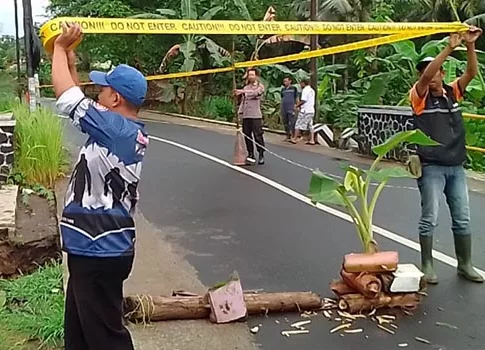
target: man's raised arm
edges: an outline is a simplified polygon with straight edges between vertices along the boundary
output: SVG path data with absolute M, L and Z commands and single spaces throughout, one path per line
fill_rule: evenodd
M 476 40 L 480 37 L 483 31 L 479 28 L 475 27 L 471 27 L 469 31 L 463 36 L 466 44 L 467 50 L 467 67 L 465 73 L 460 77 L 458 81 L 460 88 L 461 92 L 464 93 L 466 88 L 473 79 L 478 73 L 478 63 L 477 56 L 475 50 L 475 44 Z
M 70 24 L 70 25 L 63 23 L 63 32 L 56 40 L 54 44 L 54 49 L 52 67 L 52 81 L 56 97 L 58 98 L 65 92 L 76 85 L 71 72 L 68 55 L 69 55 L 69 49 L 81 36 L 81 30 L 78 24 Z M 77 78 L 77 71 L 75 75 Z
M 68 55 L 68 62 L 70 74 L 73 81 L 76 86 L 80 86 L 80 82 L 76 66 L 76 56 L 74 52 L 75 51 L 70 50 L 67 55 Z

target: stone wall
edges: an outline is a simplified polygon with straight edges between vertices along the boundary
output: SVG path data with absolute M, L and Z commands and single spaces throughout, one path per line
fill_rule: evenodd
M 12 116 L 12 114 L 4 114 L 0 116 L 0 184 L 5 183 L 9 175 L 14 163 L 14 139 L 15 121 Z
M 414 129 L 414 125 L 411 108 L 407 107 L 379 106 L 363 106 L 358 108 L 358 131 L 360 138 L 361 145 L 360 149 L 362 153 L 372 155 L 372 147 L 382 143 L 395 134 L 401 131 L 405 131 Z M 409 155 L 415 152 L 415 147 L 412 145 L 402 145 L 389 153 L 385 158 L 401 161 L 405 161 Z

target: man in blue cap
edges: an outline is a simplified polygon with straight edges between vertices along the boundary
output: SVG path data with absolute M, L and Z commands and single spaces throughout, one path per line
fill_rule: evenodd
M 135 228 L 132 208 L 138 199 L 137 187 L 139 183 L 142 163 L 148 141 L 143 124 L 137 121 L 138 112 L 145 98 L 147 87 L 146 79 L 138 70 L 126 65 L 119 65 L 109 73 L 91 72 L 90 79 L 101 88 L 97 103 L 86 97 L 78 86 L 74 53 L 69 49 L 82 37 L 81 28 L 76 24 L 63 24 L 63 32 L 55 41 L 52 68 L 52 79 L 59 112 L 70 116 L 75 126 L 89 137 L 80 151 L 79 163 L 67 189 L 61 223 L 62 246 L 68 257 L 69 278 L 66 295 L 65 312 L 65 350 L 96 350 L 101 349 L 132 350 L 133 346 L 129 331 L 124 327 L 122 317 L 123 283 L 131 271 L 134 258 Z

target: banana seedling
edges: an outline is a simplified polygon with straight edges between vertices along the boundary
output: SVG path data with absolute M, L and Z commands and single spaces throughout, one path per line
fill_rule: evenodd
M 377 156 L 369 170 L 361 169 L 353 165 L 347 166 L 345 175 L 342 183 L 318 170 L 314 171 L 311 178 L 308 195 L 312 202 L 336 205 L 346 208 L 354 223 L 359 238 L 365 253 L 372 253 L 377 251 L 377 244 L 373 236 L 373 216 L 377 201 L 382 191 L 391 178 L 416 178 L 413 174 L 401 167 L 394 167 L 378 168 L 379 164 L 385 155 L 403 142 L 425 146 L 435 146 L 440 144 L 430 138 L 421 131 L 417 129 L 397 133 L 382 144 L 373 147 L 373 151 Z M 375 183 L 377 187 L 371 196 L 369 189 Z

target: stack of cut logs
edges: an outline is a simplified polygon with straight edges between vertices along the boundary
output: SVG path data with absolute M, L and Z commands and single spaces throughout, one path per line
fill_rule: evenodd
M 421 296 L 419 292 L 401 293 L 392 293 L 391 288 L 394 278 L 393 272 L 397 270 L 398 264 L 398 252 L 380 252 L 372 254 L 349 254 L 345 256 L 341 272 L 340 273 L 341 279 L 332 282 L 330 285 L 332 291 L 338 298 L 338 305 L 340 309 L 350 313 L 358 313 L 375 310 L 381 308 L 401 308 L 409 310 L 414 309 L 418 306 L 421 300 Z

